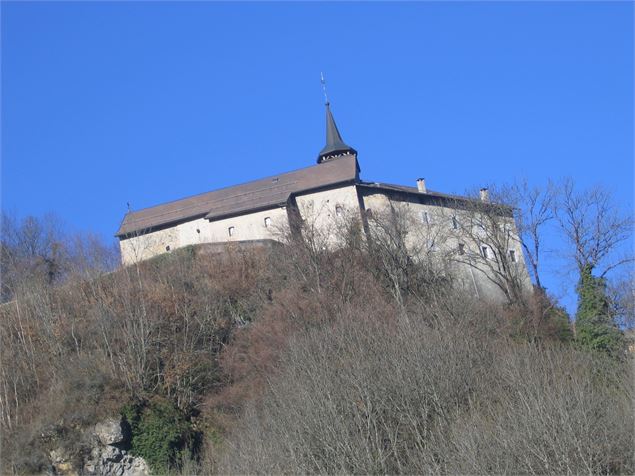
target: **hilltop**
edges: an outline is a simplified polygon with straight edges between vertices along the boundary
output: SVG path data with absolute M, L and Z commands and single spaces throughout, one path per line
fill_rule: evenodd
M 1 307 L 2 343 L 2 473 L 86 470 L 86 456 L 96 449 L 86 430 L 115 419 L 129 432 L 124 449 L 131 457 L 143 457 L 153 472 L 212 473 L 477 473 L 510 471 L 520 473 L 632 473 L 632 384 L 625 361 L 577 349 L 565 314 L 541 292 L 528 301 L 502 305 L 476 300 L 455 290 L 451 272 L 434 260 L 412 259 L 407 248 L 364 241 L 352 222 L 338 249 L 327 249 L 308 239 L 279 246 L 248 248 L 229 245 L 220 252 L 207 246 L 194 246 L 88 278 L 70 278 L 56 287 L 35 278 L 23 286 L 13 301 Z

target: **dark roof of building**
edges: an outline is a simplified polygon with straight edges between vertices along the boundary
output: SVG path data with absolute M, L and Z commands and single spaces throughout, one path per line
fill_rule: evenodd
M 127 213 L 124 218 L 115 236 L 124 237 L 131 234 L 148 232 L 154 229 L 181 222 L 204 217 L 211 220 L 232 215 L 236 215 L 260 209 L 264 209 L 284 204 L 290 195 L 314 189 L 357 180 L 359 170 L 356 157 L 351 154 L 328 162 L 230 187 L 220 189 L 155 206 Z
M 327 101 L 326 106 L 326 145 L 320 152 L 318 156 L 317 162 L 321 163 L 325 161 L 330 157 L 331 157 L 346 153 L 356 155 L 357 153 L 353 148 L 344 143 L 337 127 L 330 109 L 330 105 Z
M 433 191 L 429 189 L 425 192 L 420 192 L 417 187 L 406 186 L 400 185 L 376 182 L 368 182 L 362 181 L 358 185 L 372 189 L 377 189 L 381 191 L 390 191 L 411 194 L 416 194 L 423 197 L 428 197 L 434 200 L 442 201 L 446 203 L 451 202 L 456 206 L 462 204 L 470 204 L 488 207 L 495 207 L 504 213 L 512 213 L 513 208 L 508 205 L 494 202 L 484 202 L 477 198 L 472 197 L 449 194 Z

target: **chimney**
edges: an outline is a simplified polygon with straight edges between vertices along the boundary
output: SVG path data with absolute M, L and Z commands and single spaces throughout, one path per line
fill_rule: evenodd
M 489 192 L 487 188 L 481 188 L 480 191 L 480 200 L 484 202 L 489 202 Z
M 418 178 L 416 182 L 417 182 L 417 188 L 420 193 L 427 193 L 426 183 L 424 178 Z

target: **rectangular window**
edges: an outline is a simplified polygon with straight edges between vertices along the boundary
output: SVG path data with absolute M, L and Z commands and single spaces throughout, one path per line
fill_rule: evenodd
M 268 228 L 269 227 L 270 227 L 272 222 L 270 217 L 265 217 L 264 220 L 264 226 Z
M 509 250 L 510 261 L 514 263 L 516 263 L 517 262 L 516 258 L 516 254 L 515 250 Z
M 428 212 L 427 211 L 423 211 L 422 213 L 421 211 L 421 218 L 422 222 L 428 225 L 430 224 L 430 217 Z
M 341 216 L 342 214 L 342 207 L 338 205 L 335 207 L 336 215 L 337 216 Z
M 481 253 L 483 258 L 488 259 L 489 257 L 489 250 L 487 246 L 482 246 L 481 249 Z
M 455 230 L 459 229 L 458 222 L 455 216 L 453 216 L 452 219 L 452 228 Z
M 228 234 L 230 237 L 234 236 L 235 232 L 235 228 L 234 226 L 230 226 L 228 229 Z
M 459 255 L 464 255 L 465 253 L 465 245 L 461 243 L 458 246 L 458 251 Z

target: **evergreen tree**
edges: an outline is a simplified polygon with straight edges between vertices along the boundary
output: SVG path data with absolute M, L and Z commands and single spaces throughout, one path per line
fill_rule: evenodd
M 592 275 L 593 266 L 587 265 L 582 268 L 577 288 L 578 298 L 578 305 L 576 315 L 576 341 L 583 347 L 590 350 L 604 352 L 616 356 L 620 354 L 623 347 L 623 336 L 613 320 L 608 296 L 606 290 L 606 282 L 604 278 Z

